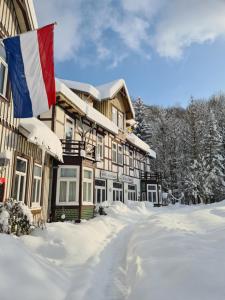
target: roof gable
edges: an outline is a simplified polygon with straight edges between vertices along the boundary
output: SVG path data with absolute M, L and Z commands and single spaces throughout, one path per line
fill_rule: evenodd
M 99 101 L 101 101 L 114 98 L 116 94 L 120 92 L 123 88 L 124 89 L 129 106 L 131 111 L 132 117 L 133 118 L 135 117 L 135 113 L 134 110 L 125 81 L 123 79 L 119 79 L 102 85 L 96 86 L 94 86 L 90 84 L 67 80 L 60 79 L 60 81 L 61 81 L 71 89 L 84 92 L 89 94 Z

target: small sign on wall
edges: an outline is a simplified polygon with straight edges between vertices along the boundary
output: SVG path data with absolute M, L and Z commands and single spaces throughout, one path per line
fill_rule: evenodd
M 117 180 L 117 173 L 114 173 L 109 171 L 101 170 L 101 178 L 109 179 L 116 180 Z
M 6 178 L 0 178 L 0 202 L 3 202 L 4 200 L 5 193 L 6 183 Z

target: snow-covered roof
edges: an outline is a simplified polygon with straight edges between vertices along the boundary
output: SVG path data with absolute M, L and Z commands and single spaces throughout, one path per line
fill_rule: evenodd
M 57 79 L 56 80 L 56 91 L 61 93 L 73 103 L 77 108 L 83 112 L 88 119 L 98 124 L 109 131 L 115 134 L 118 134 L 118 127 L 111 121 L 101 113 L 97 110 L 84 101 L 78 96 L 73 92 L 72 92 L 68 86 L 64 84 L 61 80 Z
M 135 146 L 146 152 L 150 157 L 155 158 L 156 158 L 156 152 L 151 149 L 150 148 L 148 144 L 147 144 L 137 136 L 135 134 L 131 133 L 129 134 L 127 134 L 126 139 Z
M 77 90 L 80 91 L 87 93 L 91 95 L 98 100 L 100 100 L 100 98 L 99 91 L 93 86 L 91 84 L 78 82 L 77 81 L 73 81 L 61 79 L 58 79 L 64 84 L 71 89 Z
M 125 82 L 123 79 L 119 79 L 102 85 L 96 86 L 90 85 L 92 84 L 83 83 L 75 81 L 60 79 L 60 81 L 64 83 L 66 85 L 71 89 L 73 89 L 87 93 L 91 95 L 96 99 L 100 101 L 107 99 L 111 99 L 122 89 L 120 88 L 124 88 L 126 92 L 129 104 L 133 117 L 134 119 L 135 115 L 134 109 L 129 95 L 129 93 Z
M 25 118 L 27 119 L 22 119 L 20 120 L 19 129 L 22 134 L 25 135 L 30 142 L 38 145 L 44 148 L 47 152 L 61 161 L 63 161 L 63 154 L 61 142 L 54 132 L 53 132 L 42 122 L 35 118 Z

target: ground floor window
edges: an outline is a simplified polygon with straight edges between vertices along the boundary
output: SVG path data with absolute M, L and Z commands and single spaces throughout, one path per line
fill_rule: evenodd
M 136 195 L 136 185 L 128 185 L 128 200 L 136 201 L 137 200 Z
M 33 180 L 32 197 L 32 206 L 40 206 L 41 190 L 42 171 L 42 167 L 40 165 L 36 164 L 34 166 L 33 176 Z
M 95 180 L 95 194 L 96 204 L 102 205 L 103 204 L 104 204 L 107 199 L 106 198 L 106 182 L 105 180 L 101 180 L 97 179 L 99 180 Z
M 79 180 L 79 167 L 77 166 L 60 166 L 58 170 L 57 191 L 57 204 L 60 205 L 68 205 L 78 203 Z
M 17 200 L 18 201 L 20 201 L 24 202 L 25 196 L 26 185 L 27 169 L 27 160 L 23 158 L 17 157 L 16 160 L 15 176 L 14 183 L 13 194 L 13 198 Z
M 148 184 L 147 187 L 147 200 L 150 202 L 156 203 L 158 201 L 157 190 L 157 185 L 155 184 Z
M 113 185 L 113 201 L 119 201 L 123 202 L 123 185 L 122 183 L 114 182 Z
M 83 202 L 92 203 L 93 203 L 93 169 L 87 168 L 83 168 L 83 194 L 82 198 Z

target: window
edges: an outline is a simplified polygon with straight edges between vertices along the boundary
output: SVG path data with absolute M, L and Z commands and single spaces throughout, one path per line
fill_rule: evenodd
M 112 122 L 117 125 L 118 125 L 118 113 L 117 109 L 113 106 L 112 107 Z
M 122 129 L 123 131 L 124 127 L 124 116 L 122 112 L 118 112 L 118 125 L 119 129 Z
M 65 139 L 68 140 L 72 140 L 73 138 L 74 127 L 74 123 L 72 119 L 71 118 L 67 116 L 66 118 L 65 131 Z
M 117 163 L 117 144 L 116 143 L 112 143 L 112 162 Z
M 97 179 L 99 180 L 95 180 L 95 197 L 97 205 L 102 205 L 107 201 L 106 196 L 106 182 L 105 180 L 101 180 Z
M 133 151 L 131 150 L 129 150 L 129 164 L 130 168 L 133 168 Z
M 42 169 L 42 167 L 36 164 L 34 166 L 33 177 L 33 181 L 32 198 L 32 206 L 40 206 L 41 188 Z
M 97 154 L 99 158 L 103 159 L 103 148 L 104 150 L 103 145 L 103 136 L 99 135 L 97 137 Z
M 21 201 L 24 202 L 25 194 L 26 179 L 27 171 L 27 160 L 19 157 L 17 157 L 16 162 L 16 166 L 15 177 L 13 193 L 13 198 L 17 200 L 17 201 Z
M 128 185 L 128 200 L 135 201 L 136 201 L 136 186 L 134 185 Z
M 68 205 L 73 204 L 78 202 L 78 197 L 79 177 L 79 167 L 77 166 L 60 166 L 58 170 L 57 192 L 57 204 L 60 205 Z
M 83 171 L 83 194 L 82 198 L 83 202 L 92 203 L 93 203 L 93 170 L 88 168 L 84 168 Z
M 122 183 L 114 182 L 113 185 L 113 201 L 119 201 L 123 202 L 123 187 Z
M 123 147 L 120 145 L 118 145 L 118 164 L 123 165 Z
M 6 96 L 7 78 L 8 72 L 8 68 L 5 60 L 6 60 L 4 47 L 1 44 L 0 46 L 0 94 L 4 96 L 4 97 Z
M 118 109 L 113 106 L 112 107 L 112 122 L 118 126 L 119 128 L 119 129 L 123 130 L 124 128 L 124 114 L 122 112 L 118 111 Z
M 148 184 L 147 187 L 147 198 L 148 196 L 147 200 L 150 202 L 156 203 L 158 199 L 157 190 L 157 185 L 155 184 Z

